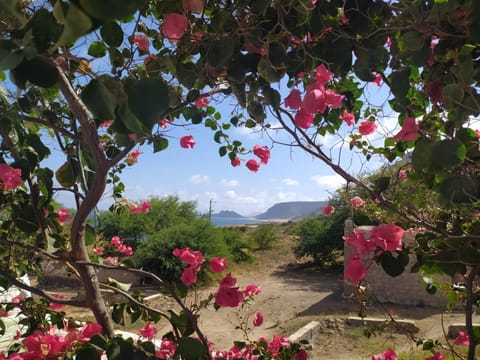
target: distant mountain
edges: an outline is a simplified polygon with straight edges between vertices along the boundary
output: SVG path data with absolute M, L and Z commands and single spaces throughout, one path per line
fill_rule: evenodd
M 212 217 L 216 217 L 233 218 L 241 218 L 245 217 L 233 211 L 222 210 L 222 211 L 212 214 Z
M 288 202 L 278 203 L 269 208 L 267 211 L 259 215 L 255 216 L 256 219 L 266 220 L 277 219 L 283 219 L 288 220 L 301 219 L 317 215 L 327 203 L 326 201 L 299 201 L 295 202 Z

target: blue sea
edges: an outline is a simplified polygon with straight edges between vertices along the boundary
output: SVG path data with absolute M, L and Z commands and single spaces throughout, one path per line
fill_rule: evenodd
M 251 218 L 240 218 L 224 217 L 220 217 L 212 216 L 211 219 L 212 224 L 219 227 L 235 225 L 248 224 L 262 223 L 264 221 L 262 220 Z

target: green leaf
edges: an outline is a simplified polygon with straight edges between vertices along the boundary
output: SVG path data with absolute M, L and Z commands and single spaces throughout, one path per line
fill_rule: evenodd
M 263 106 L 259 101 L 254 101 L 250 103 L 249 103 L 247 107 L 247 111 L 250 116 L 256 121 L 258 122 L 262 122 L 266 119 L 266 115 L 264 111 Z
M 395 97 L 400 98 L 404 98 L 407 94 L 410 88 L 409 75 L 410 77 L 410 68 L 392 72 L 390 77 L 391 81 L 391 90 Z
M 130 290 L 132 284 L 130 283 L 124 283 L 117 280 L 109 277 L 108 280 L 108 284 L 113 286 L 117 288 L 126 292 L 129 290 Z
M 285 70 L 281 69 L 276 69 L 269 63 L 267 59 L 263 58 L 262 58 L 258 64 L 258 65 L 257 69 L 259 73 L 266 81 L 271 82 L 278 82 L 283 78 L 285 74 Z
M 429 168 L 433 170 L 448 169 L 460 165 L 464 161 L 466 152 L 466 148 L 464 144 L 460 141 L 456 139 L 449 140 L 447 139 L 434 144 L 432 148 L 432 155 L 430 161 Z
M 180 63 L 176 65 L 176 75 L 180 83 L 186 87 L 190 89 L 194 87 L 198 77 L 199 71 L 195 65 L 189 61 L 185 63 Z
M 63 165 L 59 167 L 55 173 L 56 180 L 60 183 L 60 185 L 67 188 L 73 186 L 76 181 L 76 177 L 69 161 L 68 161 L 63 164 Z
M 430 161 L 433 148 L 433 143 L 430 141 L 422 138 L 417 142 L 412 154 L 412 164 L 415 170 L 421 173 L 426 169 L 428 169 L 430 165 Z
M 423 35 L 418 32 L 414 31 L 411 31 L 407 32 L 401 36 L 401 40 L 406 51 L 415 51 L 419 50 L 424 46 L 425 40 L 423 36 Z
M 230 38 L 223 38 L 216 40 L 211 43 L 208 48 L 207 59 L 209 65 L 216 68 L 220 68 L 227 64 L 233 55 L 235 47 L 235 42 Z
M 227 147 L 225 146 L 221 146 L 218 151 L 220 156 L 222 157 L 226 155 L 227 153 Z
M 85 244 L 88 246 L 94 244 L 94 243 L 96 239 L 95 230 L 92 226 L 88 225 L 86 225 L 85 232 Z
M 264 97 L 264 100 L 265 104 L 272 106 L 274 109 L 278 109 L 280 107 L 281 97 L 280 93 L 276 90 L 270 87 L 271 86 L 267 86 L 262 88 L 262 93 Z
M 22 61 L 24 56 L 21 51 L 16 49 L 14 45 L 10 40 L 0 39 L 0 70 L 8 70 L 13 68 L 19 65 Z
M 83 11 L 75 5 L 73 3 L 69 3 L 64 20 L 64 28 L 60 38 L 57 43 L 60 45 L 67 45 L 75 43 L 78 38 L 83 35 L 89 32 L 92 27 L 92 21 L 90 17 Z
M 169 144 L 168 139 L 164 137 L 158 136 L 156 136 L 153 141 L 153 152 L 156 153 L 163 150 L 167 149 Z
M 443 180 L 438 186 L 438 191 L 441 196 L 442 200 L 446 202 L 450 202 L 454 204 L 466 203 L 470 203 L 474 201 L 478 198 L 478 184 L 475 180 L 468 176 L 452 175 Z
M 105 56 L 107 52 L 107 48 L 104 42 L 100 41 L 95 41 L 90 44 L 90 45 L 88 49 L 88 54 L 93 57 L 97 58 Z
M 83 90 L 80 96 L 82 100 L 92 113 L 95 118 L 101 121 L 113 120 L 115 117 L 115 108 L 119 99 L 118 94 L 112 93 L 106 85 L 106 79 L 101 77 L 90 81 Z M 113 85 L 112 81 L 118 81 L 111 78 L 110 84 Z M 121 83 L 118 82 L 118 86 L 121 87 Z
M 464 91 L 462 87 L 458 84 L 454 83 L 453 84 L 449 84 L 442 88 L 442 94 L 444 98 L 447 105 L 448 106 L 458 106 L 462 102 L 464 95 Z
M 202 359 L 207 355 L 207 350 L 203 344 L 198 340 L 194 338 L 188 337 L 182 337 L 179 342 L 176 350 L 176 354 L 181 355 L 182 359 L 189 360 L 195 360 Z
M 387 274 L 393 277 L 396 277 L 402 274 L 404 270 L 406 265 L 408 264 L 409 260 L 408 254 L 404 252 L 400 252 L 396 258 L 389 252 L 384 252 L 380 257 L 380 262 L 382 267 Z
M 81 7 L 90 15 L 95 18 L 103 20 L 111 20 L 120 19 L 134 14 L 138 10 L 145 6 L 148 0 L 104 0 L 100 1 L 96 0 L 80 0 L 79 2 Z
M 107 22 L 103 24 L 100 30 L 100 34 L 102 38 L 106 44 L 112 47 L 118 47 L 122 44 L 124 35 L 121 27 L 115 22 Z
M 42 8 L 35 12 L 33 16 L 28 23 L 25 28 L 26 31 L 31 32 L 35 46 L 39 54 L 47 51 L 55 45 L 61 34 L 63 29 L 62 25 L 59 24 L 52 13 L 45 8 Z
M 148 78 L 142 80 L 126 82 L 126 92 L 128 96 L 128 105 L 133 114 L 134 114 L 147 129 L 151 130 L 153 126 L 160 119 L 161 115 L 167 111 L 169 107 L 169 95 L 168 86 L 160 78 Z
M 59 74 L 53 62 L 46 58 L 38 56 L 29 60 L 25 60 L 18 66 L 12 72 L 16 83 L 18 86 L 24 88 L 27 80 L 28 81 L 35 85 L 46 88 L 50 87 L 56 84 Z
M 75 359 L 80 360 L 100 360 L 101 358 L 100 352 L 98 350 L 91 347 L 81 348 L 76 354 Z

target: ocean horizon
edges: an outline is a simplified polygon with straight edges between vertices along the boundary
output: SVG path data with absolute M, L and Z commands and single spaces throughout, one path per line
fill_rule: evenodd
M 211 219 L 211 223 L 216 226 L 219 227 L 235 225 L 250 224 L 261 223 L 265 221 L 266 220 L 262 220 L 254 218 L 243 217 L 239 218 L 237 217 L 224 217 L 212 216 Z

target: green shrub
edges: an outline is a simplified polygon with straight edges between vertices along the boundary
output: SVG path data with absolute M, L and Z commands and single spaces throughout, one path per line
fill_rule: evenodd
M 273 245 L 277 239 L 277 234 L 273 224 L 263 224 L 265 225 L 260 225 L 252 232 L 251 236 L 253 241 L 257 246 L 257 250 L 264 250 L 271 249 Z
M 161 230 L 154 235 L 149 236 L 148 240 L 140 243 L 135 254 L 135 262 L 137 266 L 154 273 L 163 279 L 169 281 L 179 279 L 185 265 L 176 257 L 172 253 L 175 248 L 188 248 L 201 251 L 204 257 L 208 259 L 212 257 L 224 257 L 231 261 L 232 257 L 228 247 L 225 242 L 221 232 L 207 221 L 199 219 L 190 222 L 169 227 Z M 208 279 L 206 269 L 209 265 L 205 263 L 198 275 L 200 281 L 204 281 Z

